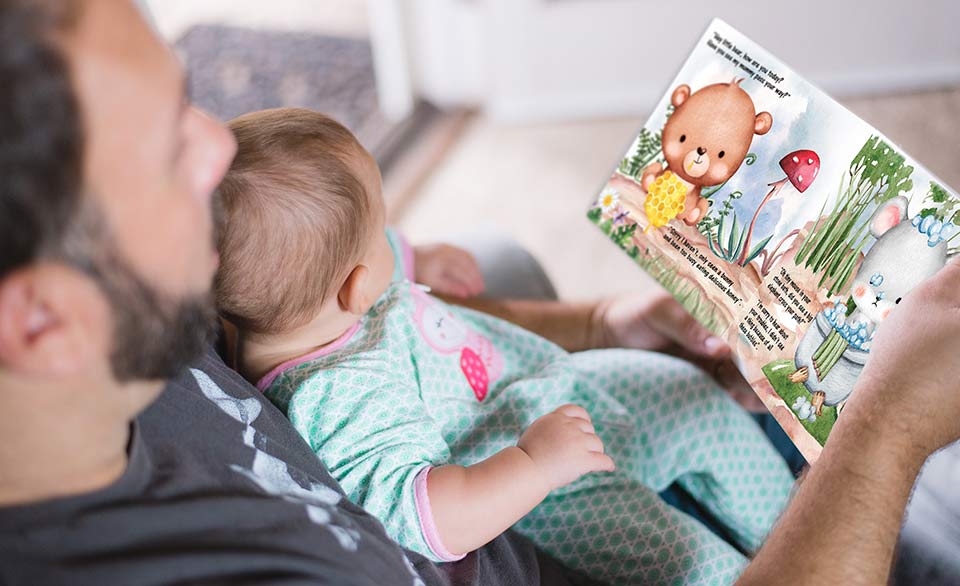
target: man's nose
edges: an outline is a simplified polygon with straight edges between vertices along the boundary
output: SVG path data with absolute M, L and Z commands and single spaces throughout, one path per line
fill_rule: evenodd
M 234 136 L 227 128 L 211 117 L 200 111 L 195 109 L 197 117 L 200 150 L 194 161 L 195 167 L 194 190 L 197 195 L 203 198 L 209 197 L 223 178 L 237 151 L 237 145 Z
M 703 155 L 707 152 L 705 148 L 701 147 L 698 147 L 697 150 L 698 155 L 702 156 Z

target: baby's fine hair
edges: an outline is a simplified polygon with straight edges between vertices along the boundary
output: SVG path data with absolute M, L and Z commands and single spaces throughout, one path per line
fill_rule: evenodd
M 254 112 L 237 118 L 228 123 L 238 142 L 238 152 L 220 188 L 220 213 L 217 235 L 220 264 L 215 280 L 215 293 L 220 314 L 242 330 L 260 333 L 281 333 L 299 327 L 314 317 L 324 301 L 336 293 L 348 274 L 359 261 L 373 225 L 371 196 L 356 172 L 369 156 L 348 129 L 329 117 L 309 110 L 284 108 Z

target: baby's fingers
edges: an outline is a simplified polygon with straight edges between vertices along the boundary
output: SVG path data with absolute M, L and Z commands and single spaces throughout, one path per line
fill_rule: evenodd
M 591 453 L 604 453 L 605 449 L 602 440 L 594 433 L 585 433 L 583 437 L 583 444 L 587 451 Z
M 472 256 L 468 253 L 464 251 L 454 250 L 446 259 L 443 274 L 445 278 L 456 281 L 468 291 L 469 296 L 476 296 L 483 292 L 484 288 L 483 278 L 478 265 Z
M 463 281 L 469 286 L 472 294 L 477 295 L 481 294 L 485 289 L 485 285 L 482 273 L 478 264 L 474 257 L 468 253 L 465 252 L 458 260 L 458 266 L 462 276 Z
M 460 270 L 449 270 L 443 275 L 451 287 L 457 289 L 458 296 L 466 298 L 478 295 L 482 290 L 478 290 L 475 284 L 470 280 L 469 276 L 465 275 Z
M 571 417 L 585 420 L 588 422 L 592 422 L 590 415 L 584 408 L 574 404 L 566 404 L 556 409 L 556 412 Z
M 602 453 L 591 452 L 587 461 L 590 472 L 612 472 L 616 470 L 616 465 L 611 457 Z
M 469 286 L 462 282 L 462 280 L 454 274 L 450 273 L 444 273 L 442 276 L 442 285 L 437 288 L 439 292 L 459 298 L 468 298 L 472 296 Z
M 583 420 L 578 418 L 574 418 L 574 422 L 578 429 L 579 429 L 586 434 L 595 435 L 595 428 L 591 422 Z

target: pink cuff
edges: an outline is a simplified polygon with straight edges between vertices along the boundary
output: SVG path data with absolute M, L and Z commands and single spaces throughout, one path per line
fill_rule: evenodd
M 414 273 L 414 250 L 407 240 L 399 231 L 395 231 L 395 233 L 402 249 L 402 261 L 405 275 L 410 282 L 415 282 Z
M 466 554 L 454 555 L 444 547 L 435 524 L 430 505 L 427 487 L 428 474 L 433 467 L 427 466 L 420 471 L 415 478 L 414 483 L 415 501 L 421 529 L 428 547 L 437 558 L 444 562 L 453 562 L 464 558 Z

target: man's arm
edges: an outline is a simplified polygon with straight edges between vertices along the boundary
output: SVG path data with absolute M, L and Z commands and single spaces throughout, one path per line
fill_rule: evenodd
M 743 585 L 794 584 L 815 584 L 874 585 L 887 583 L 902 518 L 913 484 L 926 455 L 907 441 L 891 441 L 890 434 L 898 433 L 877 413 L 851 412 L 852 405 L 844 413 L 817 463 L 812 467 L 786 512 L 751 565 L 738 583 Z M 860 388 L 858 392 L 871 393 L 869 389 Z
M 463 306 L 496 316 L 538 334 L 571 352 L 600 348 L 629 348 L 656 351 L 674 355 L 693 363 L 712 375 L 735 399 L 750 410 L 763 411 L 764 407 L 731 360 L 729 347 L 695 320 L 675 299 L 663 291 L 631 294 L 612 297 L 593 302 L 573 302 L 538 300 L 513 300 L 474 298 L 463 299 L 440 296 L 449 303 Z
M 437 295 L 448 303 L 462 306 L 495 316 L 520 326 L 537 334 L 572 352 L 608 346 L 604 339 L 601 302 L 572 302 L 537 300 L 517 300 L 474 298 L 457 298 L 441 295 Z
M 782 519 L 739 583 L 744 584 L 886 584 L 892 564 L 894 548 L 911 488 L 927 455 L 960 438 L 960 297 L 960 262 L 955 261 L 908 295 L 883 323 L 871 348 L 871 356 L 823 452 Z
M 589 302 L 471 298 L 465 299 L 440 296 L 449 303 L 460 305 L 499 317 L 540 335 L 571 352 L 600 348 L 618 347 L 660 351 L 680 355 L 685 358 L 725 359 L 729 356 L 729 347 L 695 320 L 674 298 L 660 290 L 642 294 L 627 294 Z

